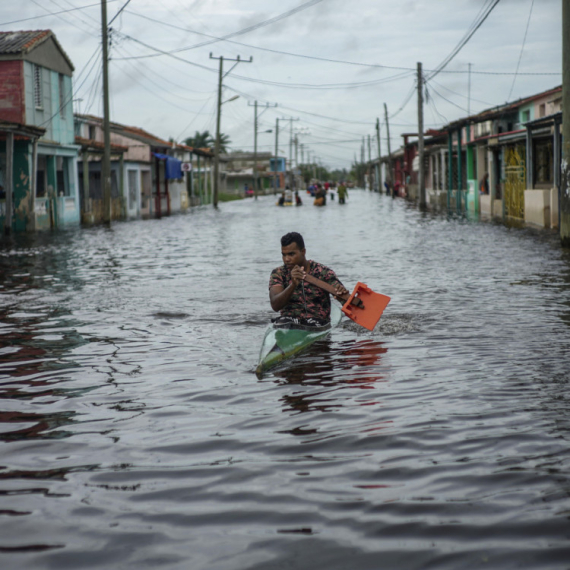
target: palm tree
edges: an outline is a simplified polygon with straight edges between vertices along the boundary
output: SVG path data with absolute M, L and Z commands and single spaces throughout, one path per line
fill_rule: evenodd
M 215 142 L 214 138 L 207 130 L 203 132 L 196 131 L 194 136 L 190 137 L 185 140 L 185 144 L 194 148 L 204 148 L 213 146 Z
M 190 137 L 185 140 L 185 144 L 194 148 L 207 148 L 205 147 L 214 148 L 215 146 L 215 136 L 212 136 L 207 130 L 201 133 L 196 130 L 194 137 Z M 229 135 L 220 132 L 220 153 L 227 153 L 227 148 L 231 141 Z
M 227 153 L 228 151 L 227 147 L 230 145 L 231 141 L 229 135 L 223 134 L 225 133 L 220 133 L 220 152 L 223 153 Z

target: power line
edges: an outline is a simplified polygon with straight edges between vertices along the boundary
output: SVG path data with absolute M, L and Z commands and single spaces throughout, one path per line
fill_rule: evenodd
M 291 16 L 297 13 L 324 1 L 325 0 L 310 0 L 299 5 L 294 8 L 266 20 L 257 23 L 237 31 L 215 39 L 190 46 L 179 48 L 167 53 L 177 53 L 194 49 L 222 41 L 237 36 L 242 35 L 274 23 Z M 145 57 L 156 57 L 156 55 L 148 55 Z M 126 11 L 129 13 L 134 14 L 132 11 Z M 192 30 L 184 30 L 188 32 Z
M 481 16 L 481 11 L 464 36 L 452 51 L 435 70 L 430 73 L 427 78 L 428 80 L 434 77 L 445 68 L 466 44 L 485 21 L 493 10 L 501 0 L 491 0 L 491 3 L 487 5 L 486 11 Z
M 246 43 L 228 39 L 232 34 L 225 36 L 216 36 L 185 27 L 180 26 L 138 13 L 131 10 L 125 10 L 128 14 L 175 29 L 210 38 L 215 41 L 223 41 L 243 47 L 293 57 L 346 65 L 383 69 L 388 69 L 415 72 L 415 68 L 410 67 L 349 61 L 315 56 L 290 52 L 252 45 Z M 123 59 L 141 59 L 174 53 L 181 51 L 188 50 L 215 42 L 205 42 L 203 43 L 159 54 L 147 54 L 136 56 L 132 56 Z M 505 72 L 483 71 L 472 71 L 471 74 L 490 75 L 513 75 L 513 73 Z M 469 72 L 462 70 L 442 70 L 437 73 L 462 74 Z M 560 75 L 560 72 L 553 72 L 533 73 L 529 72 L 524 75 Z M 233 35 L 237 35 L 241 32 L 234 32 Z M 435 71 L 426 69 L 425 72 Z
M 524 35 L 520 53 L 512 83 L 507 100 L 510 101 L 511 97 L 513 91 L 517 76 L 523 53 L 526 41 L 530 23 L 534 4 L 534 0 L 532 0 L 526 27 Z
M 86 9 L 91 7 L 100 6 L 100 2 L 88 5 L 69 9 L 60 11 L 61 12 L 55 12 L 49 14 L 51 15 L 56 15 L 64 13 L 72 12 L 73 11 Z M 46 17 L 45 15 L 40 15 L 12 21 L 1 23 L 0 22 L 0 26 L 8 25 L 41 18 Z M 111 3 L 119 0 L 107 0 L 107 3 Z

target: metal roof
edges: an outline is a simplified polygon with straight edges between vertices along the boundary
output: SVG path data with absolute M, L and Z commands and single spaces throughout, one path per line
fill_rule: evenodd
M 72 70 L 74 70 L 73 63 L 65 51 L 59 43 L 54 33 L 50 30 L 35 30 L 31 31 L 14 31 L 0 32 L 0 55 L 7 56 L 14 55 L 16 56 L 20 54 L 27 55 L 45 41 L 51 38 Z
M 39 43 L 46 40 L 53 33 L 49 30 L 38 30 L 34 31 L 16 31 L 0 32 L 0 54 L 11 54 L 28 53 Z

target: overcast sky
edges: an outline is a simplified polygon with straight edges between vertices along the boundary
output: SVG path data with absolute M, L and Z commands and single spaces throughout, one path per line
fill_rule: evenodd
M 141 127 L 159 136 L 181 141 L 198 130 L 214 132 L 219 61 L 209 56 L 248 60 L 252 55 L 253 63 L 224 63 L 224 101 L 238 94 L 240 98 L 223 105 L 221 130 L 230 136 L 232 149 L 253 150 L 253 101 L 260 103 L 258 150 L 274 150 L 276 118 L 299 118 L 292 125 L 305 149 L 329 167 L 348 167 L 360 151 L 363 136 L 372 135 L 372 156 L 376 155 L 375 121 L 381 119 L 383 155 L 387 148 L 383 103 L 389 108 L 392 151 L 402 144 L 401 133 L 417 131 L 417 100 L 415 92 L 417 62 L 422 61 L 426 77 L 443 62 L 495 0 L 131 0 L 113 23 L 110 71 L 112 121 Z M 424 113 L 425 128 L 436 128 L 458 118 L 512 100 L 531 95 L 561 84 L 561 0 L 501 0 L 445 70 L 427 82 L 428 99 Z M 102 116 L 100 38 L 101 9 L 98 0 L 0 0 L 0 30 L 52 29 L 74 64 L 75 110 Z M 280 121 L 279 155 L 288 154 L 290 122 Z M 128 0 L 108 0 L 108 20 L 112 19 Z M 58 14 L 49 14 L 85 6 L 91 7 Z M 266 103 L 279 106 L 262 111 Z M 469 97 L 469 63 L 472 71 Z

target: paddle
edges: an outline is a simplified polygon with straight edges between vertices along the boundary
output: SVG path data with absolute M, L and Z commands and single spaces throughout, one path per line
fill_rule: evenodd
M 390 297 L 374 292 L 365 284 L 358 282 L 352 292 L 338 297 L 345 302 L 342 308 L 342 312 L 353 321 L 369 330 L 373 330 L 380 318 L 384 310 L 390 301 Z M 314 285 L 322 289 L 335 296 L 335 287 L 308 274 L 304 278 L 305 281 Z

